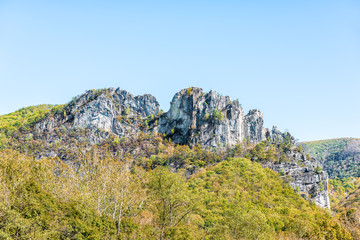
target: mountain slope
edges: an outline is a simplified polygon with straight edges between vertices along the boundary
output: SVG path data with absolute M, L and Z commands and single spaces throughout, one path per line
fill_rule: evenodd
M 360 178 L 345 178 L 341 179 L 332 179 L 329 181 L 330 193 L 332 204 L 332 210 L 336 212 L 336 216 L 340 221 L 345 228 L 349 230 L 353 238 L 357 240 L 360 239 L 360 184 Z
M 360 139 L 348 138 L 343 138 L 339 139 L 334 139 L 301 143 L 301 144 L 307 152 L 314 156 L 322 163 L 324 170 L 328 172 L 331 178 L 329 182 L 329 190 L 332 209 L 344 227 L 349 230 L 353 239 L 360 239 L 359 219 L 360 213 L 360 178 L 355 178 L 360 176 Z
M 330 178 L 337 178 L 356 177 L 360 177 L 360 139 L 348 138 L 337 139 L 325 140 L 309 142 L 300 143 L 304 148 L 307 151 L 317 159 L 323 166 L 325 171 L 328 172 Z
M 198 88 L 185 89 L 175 94 L 169 112 L 163 113 L 154 97 L 150 95 L 134 96 L 124 90 L 111 88 L 89 91 L 64 105 L 29 108 L 24 114 L 15 113 L 13 118 L 0 128 L 3 138 L 1 149 L 11 149 L 12 151 L 3 150 L 0 180 L 5 197 L 4 214 L 11 209 L 18 209 L 19 219 L 45 231 L 26 229 L 20 233 L 45 234 L 52 231 L 59 239 L 69 234 L 55 227 L 72 228 L 71 234 L 83 233 L 96 239 L 102 235 L 133 239 L 321 239 L 351 239 L 348 233 L 326 210 L 316 207 L 330 208 L 327 185 L 328 177 L 316 161 L 305 154 L 301 147 L 294 147 L 294 138 L 288 133 L 282 133 L 275 126 L 271 131 L 263 127 L 264 121 L 261 111 L 253 110 L 244 116 L 240 104 L 214 92 L 204 93 Z M 29 195 L 30 209 L 37 209 L 41 197 L 48 198 L 50 202 L 59 201 L 50 210 L 29 216 L 22 212 L 24 204 L 17 191 Z M 67 203 L 78 207 L 80 212 L 74 216 L 62 207 Z M 45 224 L 49 214 L 59 214 L 49 225 Z M 3 218 L 3 226 L 14 224 L 10 218 Z M 14 234 L 9 226 L 3 236 Z M 14 164 L 21 167 L 15 171 L 9 171 Z M 18 178 L 24 185 L 12 188 L 17 182 Z M 83 231 L 76 223 L 80 223 L 87 228 Z M 36 188 L 28 192 L 28 184 Z M 27 169 L 23 175 L 19 169 Z M 49 209 L 46 204 L 40 208 Z M 83 219 L 87 214 L 91 218 Z
M 12 113 L 0 116 L 0 148 L 5 146 L 9 140 L 17 131 L 24 132 L 29 131 L 32 126 L 36 123 L 43 119 L 50 114 L 50 109 L 53 108 L 53 105 L 47 105 L 43 104 L 45 105 L 32 106 L 20 109 Z
M 145 171 L 141 165 L 153 164 L 156 156 L 144 157 L 136 166 L 129 155 L 127 160 L 119 161 L 117 157 L 108 156 L 100 158 L 96 151 L 86 157 L 84 162 L 75 170 L 55 158 L 45 158 L 37 160 L 11 150 L 1 150 L 0 155 L 0 188 L 2 192 L 0 204 L 0 233 L 2 237 L 10 236 L 24 239 L 41 238 L 62 239 L 66 238 L 105 239 L 113 239 L 117 237 L 123 239 L 345 239 L 351 239 L 349 233 L 325 210 L 319 208 L 300 197 L 279 175 L 271 170 L 244 158 L 228 158 L 220 163 L 198 171 L 187 180 L 181 167 L 175 173 L 161 166 Z M 179 148 L 178 154 L 189 153 L 181 158 L 188 163 L 203 158 L 206 150 Z M 162 157 L 173 154 L 173 147 L 159 144 Z M 208 152 L 206 159 L 215 163 L 219 155 Z
M 45 116 L 25 129 L 20 128 L 11 135 L 11 140 L 6 143 L 5 147 L 18 150 L 32 155 L 39 159 L 43 157 L 58 157 L 71 165 L 83 160 L 84 156 L 95 148 L 101 147 L 100 154 L 109 154 L 108 148 L 113 155 L 123 158 L 127 154 L 134 154 L 138 160 L 143 155 L 138 152 L 144 150 L 148 154 L 157 148 L 157 143 L 146 143 L 146 149 L 139 150 L 139 146 L 145 143 L 137 137 L 142 138 L 144 132 L 153 134 L 151 138 L 159 138 L 158 134 L 169 141 L 190 146 L 208 147 L 214 151 L 218 149 L 231 149 L 235 147 L 244 148 L 248 152 L 255 147 L 251 157 L 253 161 L 260 161 L 263 165 L 281 173 L 289 179 L 290 185 L 305 197 L 322 207 L 330 208 L 327 190 L 327 174 L 318 168 L 318 164 L 300 151 L 293 149 L 294 139 L 289 133 L 282 133 L 275 126 L 271 131 L 263 127 L 264 122 L 262 113 L 257 110 L 252 110 L 244 116 L 242 109 L 237 101 L 232 102 L 229 96 L 224 97 L 213 91 L 205 93 L 199 88 L 192 88 L 184 89 L 174 95 L 169 112 L 163 114 L 159 109 L 159 105 L 153 96 L 146 94 L 142 96 L 134 96 L 125 90 L 110 88 L 109 89 L 91 90 L 80 96 L 74 98 L 70 103 L 53 107 Z M 125 144 L 135 147 L 133 149 Z M 260 141 L 264 142 L 255 146 Z
M 96 90 L 90 90 L 80 96 L 76 97 L 68 104 L 54 107 L 44 115 L 44 119 L 37 119 L 37 124 L 31 129 L 27 128 L 21 129 L 19 134 L 32 139 L 47 139 L 47 142 L 58 142 L 75 130 L 82 131 L 85 137 L 77 139 L 81 142 L 92 144 L 99 143 L 111 135 L 119 137 L 128 137 L 141 132 L 148 132 L 161 133 L 167 138 L 171 139 L 174 143 L 196 145 L 215 148 L 220 147 L 233 146 L 246 140 L 254 143 L 258 143 L 268 138 L 273 139 L 281 139 L 285 136 L 275 128 L 271 131 L 263 126 L 264 121 L 262 112 L 253 109 L 245 116 L 238 101 L 231 101 L 229 96 L 224 97 L 214 91 L 205 94 L 202 89 L 193 87 L 179 91 L 172 100 L 170 109 L 166 114 L 159 110 L 159 104 L 154 97 L 148 94 L 141 96 L 134 96 L 125 90 L 111 88 Z M 48 149 L 51 155 L 60 153 Z M 0 126 L 0 131 L 3 131 L 4 126 Z

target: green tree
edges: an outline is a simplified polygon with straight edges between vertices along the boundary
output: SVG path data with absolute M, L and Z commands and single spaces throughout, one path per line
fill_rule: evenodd
M 178 174 L 169 172 L 168 168 L 162 167 L 158 167 L 152 172 L 149 187 L 150 193 L 152 196 L 153 211 L 156 213 L 154 221 L 155 226 L 158 230 L 157 233 L 159 239 L 164 239 L 182 225 L 194 209 L 194 203 L 191 199 L 187 184 L 184 178 Z
M 232 207 L 231 210 L 226 213 L 225 221 L 224 224 L 228 226 L 231 239 L 249 239 L 253 240 L 258 239 L 274 239 L 274 232 L 271 228 L 267 223 L 267 219 L 265 215 L 261 212 L 253 209 L 249 210 L 237 205 Z

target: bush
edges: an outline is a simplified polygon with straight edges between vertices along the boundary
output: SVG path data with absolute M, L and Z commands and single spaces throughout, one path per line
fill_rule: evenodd
M 215 119 L 220 121 L 223 120 L 223 116 L 222 112 L 217 109 L 215 109 L 213 113 L 214 120 Z

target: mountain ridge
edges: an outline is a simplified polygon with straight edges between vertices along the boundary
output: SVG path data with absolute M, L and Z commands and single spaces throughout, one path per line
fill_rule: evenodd
M 298 189 L 304 197 L 325 208 L 330 207 L 327 189 L 327 172 L 319 171 L 317 162 L 298 150 L 292 149 L 295 141 L 293 136 L 287 132 L 282 133 L 274 126 L 272 130 L 265 128 L 263 115 L 258 109 L 250 110 L 248 114 L 244 115 L 242 108 L 238 101 L 233 101 L 227 96 L 222 96 L 214 91 L 205 94 L 202 89 L 193 87 L 182 90 L 175 94 L 168 112 L 162 112 L 156 98 L 149 94 L 134 96 L 125 90 L 112 88 L 87 91 L 83 94 L 74 98 L 70 103 L 54 107 L 28 131 L 10 136 L 17 141 L 12 141 L 13 147 L 30 152 L 39 159 L 43 157 L 58 157 L 66 162 L 71 162 L 91 149 L 93 145 L 100 145 L 112 140 L 116 145 L 125 139 L 131 139 L 142 133 L 158 135 L 176 144 L 188 145 L 192 147 L 198 146 L 215 150 L 220 149 L 228 149 L 246 144 L 256 145 L 256 149 L 249 157 L 254 161 L 261 161 L 264 166 L 281 173 L 290 180 L 290 184 L 294 189 Z M 274 156 L 272 163 L 264 155 Z M 281 149 L 275 151 L 273 147 Z
M 140 130 L 148 130 L 165 134 L 176 143 L 193 145 L 198 143 L 204 146 L 217 147 L 227 145 L 234 145 L 239 142 L 247 139 L 254 143 L 258 143 L 267 138 L 283 138 L 282 133 L 275 127 L 271 130 L 264 128 L 264 118 L 262 112 L 256 109 L 250 110 L 248 114 L 244 115 L 243 110 L 238 101 L 232 101 L 229 96 L 222 96 L 213 90 L 205 94 L 201 88 L 191 87 L 177 92 L 171 102 L 169 111 L 165 113 L 161 112 L 156 98 L 149 94 L 135 96 L 124 90 L 112 88 L 97 90 L 90 90 L 74 99 L 64 108 L 64 112 L 57 116 L 58 125 L 73 121 L 73 127 L 101 129 L 120 136 L 124 136 L 128 133 L 135 133 L 134 123 L 142 125 L 138 120 L 144 120 L 143 124 L 149 126 L 140 126 Z M 49 119 L 49 121 L 37 126 L 42 130 L 53 127 L 53 119 Z M 126 119 L 131 121 L 122 121 Z

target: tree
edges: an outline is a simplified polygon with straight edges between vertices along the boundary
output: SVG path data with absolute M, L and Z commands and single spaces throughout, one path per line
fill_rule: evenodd
M 120 235 L 122 231 L 122 220 L 126 217 L 135 217 L 143 209 L 144 203 L 147 197 L 145 190 L 142 186 L 145 180 L 145 170 L 138 167 L 132 167 L 128 159 L 120 160 L 110 156 L 106 156 L 101 160 L 94 152 L 92 156 L 88 156 L 86 161 L 83 162 L 80 171 L 82 176 L 81 181 L 82 189 L 84 189 L 83 196 L 90 204 L 96 206 L 97 212 L 101 215 L 106 215 L 110 216 L 117 221 L 117 231 Z
M 178 174 L 169 172 L 168 168 L 162 167 L 157 167 L 152 173 L 151 179 L 149 183 L 149 189 L 152 196 L 152 203 L 153 211 L 155 214 L 154 222 L 155 226 L 158 230 L 157 234 L 160 239 L 164 239 L 170 234 L 170 230 L 173 230 L 180 226 L 180 224 L 185 222 L 190 213 L 194 210 L 195 205 L 192 200 L 185 179 Z
M 226 215 L 224 225 L 227 225 L 229 228 L 229 234 L 231 237 L 231 239 L 271 239 L 273 234 L 272 230 L 267 223 L 267 219 L 265 215 L 261 212 L 253 209 L 248 210 L 240 206 L 233 206 L 231 210 Z

